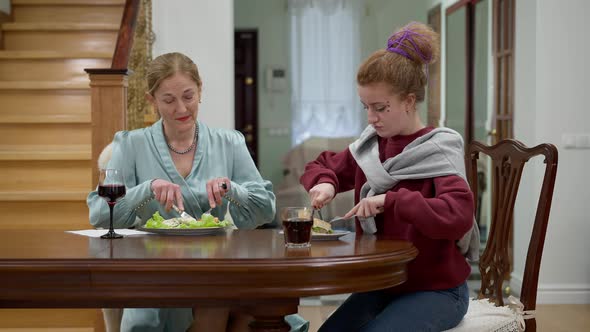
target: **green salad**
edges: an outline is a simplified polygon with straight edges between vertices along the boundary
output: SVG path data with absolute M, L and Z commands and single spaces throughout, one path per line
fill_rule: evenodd
M 180 218 L 164 219 L 157 210 L 150 219 L 149 218 L 144 227 L 146 228 L 163 229 L 194 229 L 198 228 L 221 227 L 219 228 L 230 226 L 230 222 L 226 221 L 219 221 L 219 219 L 210 214 L 202 214 L 201 219 L 197 220 L 192 218 Z

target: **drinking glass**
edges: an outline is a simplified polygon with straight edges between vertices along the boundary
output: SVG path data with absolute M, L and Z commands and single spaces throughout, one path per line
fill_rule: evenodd
M 281 210 L 281 217 L 285 240 L 285 246 L 288 248 L 305 248 L 310 247 L 311 233 L 313 222 L 313 210 L 308 207 L 286 207 Z
M 109 231 L 100 237 L 104 239 L 113 239 L 122 238 L 122 235 L 115 233 L 113 225 L 113 210 L 118 200 L 125 196 L 126 192 L 122 171 L 117 169 L 101 169 L 99 176 L 98 195 L 107 201 L 110 211 L 110 218 Z

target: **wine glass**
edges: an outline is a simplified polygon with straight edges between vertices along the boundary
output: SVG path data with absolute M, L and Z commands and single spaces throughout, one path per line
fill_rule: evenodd
M 117 169 L 101 169 L 99 177 L 98 194 L 101 197 L 106 200 L 110 210 L 110 223 L 108 232 L 100 237 L 104 239 L 113 239 L 122 238 L 123 236 L 114 232 L 113 221 L 113 213 L 114 207 L 118 200 L 125 196 L 126 192 L 122 171 Z

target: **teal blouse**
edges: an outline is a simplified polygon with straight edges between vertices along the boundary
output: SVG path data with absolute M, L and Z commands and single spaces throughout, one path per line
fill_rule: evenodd
M 210 128 L 203 123 L 197 122 L 199 129 L 197 149 L 195 153 L 192 170 L 185 179 L 179 174 L 172 159 L 164 137 L 161 119 L 150 127 L 129 131 L 122 131 L 115 134 L 111 159 L 107 167 L 123 170 L 127 193 L 114 207 L 114 228 L 127 228 L 133 225 L 138 216 L 144 224 L 157 210 L 166 219 L 179 216 L 175 211 L 166 212 L 164 208 L 153 196 L 151 189 L 151 180 L 158 178 L 180 185 L 186 212 L 197 218 L 209 208 L 206 186 L 208 180 L 218 177 L 228 177 L 231 181 L 231 188 L 224 198 L 222 205 L 212 210 L 211 214 L 223 219 L 229 204 L 229 211 L 235 225 L 241 229 L 252 229 L 258 226 L 273 221 L 275 213 L 275 196 L 272 191 L 272 184 L 261 177 L 247 149 L 243 135 L 237 131 L 233 130 Z M 97 191 L 91 191 L 87 198 L 87 202 L 90 212 L 90 223 L 96 227 L 109 227 L 109 208 L 105 201 L 97 195 Z

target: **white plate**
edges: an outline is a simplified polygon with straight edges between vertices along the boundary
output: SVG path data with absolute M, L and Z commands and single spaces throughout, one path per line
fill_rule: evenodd
M 230 227 L 210 227 L 187 229 L 166 229 L 146 228 L 140 227 L 139 230 L 147 232 L 152 233 L 163 235 L 180 235 L 191 236 L 210 235 L 222 233 Z
M 351 233 L 350 231 L 344 230 L 333 230 L 333 233 L 330 234 L 312 233 L 312 240 L 324 241 L 329 240 L 337 240 L 343 236 L 344 236 Z
M 318 241 L 337 240 L 342 237 L 348 234 L 352 233 L 352 232 L 345 230 L 333 230 L 333 233 L 329 234 L 315 233 L 312 232 L 312 241 L 316 240 Z M 283 230 L 282 230 L 278 232 L 280 233 L 278 234 L 284 234 Z

